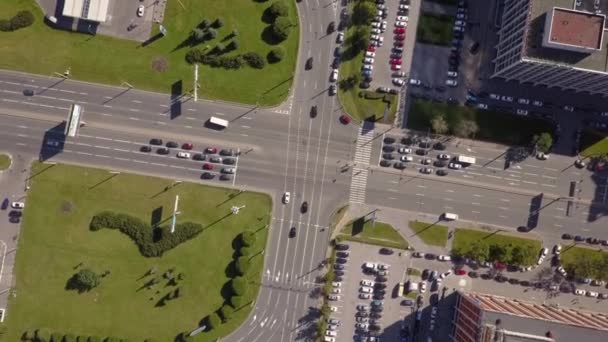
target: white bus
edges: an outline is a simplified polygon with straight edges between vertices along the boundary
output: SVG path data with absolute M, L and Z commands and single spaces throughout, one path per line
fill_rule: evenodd
M 229 123 L 229 121 L 212 116 L 209 120 L 208 123 L 213 126 L 220 129 L 224 129 L 228 127 Z
M 83 110 L 82 106 L 78 104 L 71 104 L 70 110 L 66 124 L 64 135 L 71 137 L 76 137 L 78 129 L 80 127 L 82 114 Z
M 457 158 L 457 160 L 459 163 L 466 164 L 475 164 L 476 160 L 474 157 L 468 157 L 463 155 L 459 155 Z

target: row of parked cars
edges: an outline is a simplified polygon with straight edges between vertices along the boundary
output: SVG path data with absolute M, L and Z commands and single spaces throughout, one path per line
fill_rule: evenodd
M 25 205 L 24 202 L 20 202 L 18 201 L 12 202 L 7 198 L 5 198 L 2 203 L 1 205 L 1 209 L 6 211 L 9 207 L 9 203 L 12 210 L 8 213 L 9 221 L 9 222 L 14 223 L 19 223 L 21 218 L 23 214 L 22 210 L 23 210 Z
M 466 28 L 468 13 L 466 2 L 460 2 L 457 8 L 456 19 L 453 26 L 453 42 L 448 61 L 449 65 L 447 74 L 447 78 L 445 82 L 446 86 L 454 87 L 458 86 L 458 70 L 460 63 L 460 51 Z
M 597 245 L 608 246 L 608 240 L 606 239 L 601 239 L 594 237 L 587 237 L 580 235 L 573 235 L 568 233 L 564 233 L 563 235 L 562 233 L 562 239 L 567 240 L 573 240 L 577 242 L 585 242 L 592 245 Z

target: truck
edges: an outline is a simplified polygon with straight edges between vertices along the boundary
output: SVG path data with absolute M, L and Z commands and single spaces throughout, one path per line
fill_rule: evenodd
M 462 164 L 468 164 L 466 165 L 475 164 L 476 160 L 474 157 L 470 157 L 462 155 L 460 155 L 457 157 L 457 161 Z

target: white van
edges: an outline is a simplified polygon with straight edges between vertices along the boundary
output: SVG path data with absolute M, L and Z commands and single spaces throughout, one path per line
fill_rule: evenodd
M 450 221 L 454 220 L 458 220 L 459 216 L 457 214 L 453 213 L 446 212 L 443 214 L 443 218 L 446 220 L 450 220 Z

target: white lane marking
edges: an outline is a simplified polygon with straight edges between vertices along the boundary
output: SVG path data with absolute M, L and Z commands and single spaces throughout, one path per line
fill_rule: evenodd
M 198 120 L 196 118 L 190 117 L 186 117 L 187 120 Z
M 73 102 L 73 100 L 64 98 L 58 98 L 56 99 L 62 101 L 67 102 Z
M 511 174 L 508 176 L 516 178 L 520 178 L 522 177 L 517 175 Z
M 151 165 L 162 166 L 166 166 L 166 164 L 156 163 L 150 163 Z
M 113 159 L 124 161 L 129 161 L 131 160 L 127 158 L 115 157 Z
M 130 152 L 129 150 L 123 149 L 113 148 L 113 150 L 123 152 Z
M 547 184 L 541 184 L 541 186 L 543 186 L 555 188 L 556 186 L 555 185 Z
M 166 123 L 165 122 L 157 121 L 156 122 L 157 124 L 162 125 L 166 125 Z
M 215 113 L 218 115 L 223 116 L 226 114 L 222 113 Z
M 107 113 L 100 113 L 104 116 L 113 116 L 111 114 Z
M 129 108 L 129 111 L 135 112 L 139 112 L 139 109 Z
M 388 191 L 393 192 L 398 192 L 398 190 L 397 189 L 389 188 Z
M 84 92 L 79 92 L 80 95 L 84 95 L 85 96 L 89 94 L 85 92 Z
M 523 181 L 522 180 L 523 183 L 530 184 L 535 184 L 533 185 L 539 184 L 537 182 Z
M 14 103 L 18 103 L 21 101 L 9 99 L 2 99 L 2 101 L 7 102 Z
M 29 135 L 21 134 L 17 134 L 18 137 L 27 138 L 28 136 Z
M 480 214 L 480 212 L 478 211 L 472 211 L 472 213 L 476 214 Z
M 470 204 L 478 206 L 481 204 L 477 202 L 473 202 Z
M 565 211 L 565 208 L 557 207 L 559 208 L 555 208 L 556 210 L 561 211 Z
M 134 158 L 133 162 L 145 164 L 149 164 L 148 163 L 147 161 L 135 160 Z
M 75 91 L 67 90 L 59 89 L 59 91 L 67 93 L 76 94 L 76 93 Z
M 84 143 L 77 142 L 76 144 L 75 142 L 76 145 L 83 146 L 91 147 L 92 145 Z
M 103 106 L 107 108 L 112 108 L 112 106 L 110 105 L 104 104 Z
M 500 199 L 501 201 L 506 202 L 510 202 L 510 200 L 508 199 Z
M 393 180 L 389 181 L 394 184 L 398 184 L 400 182 Z
M 191 109 L 186 109 L 189 111 L 194 112 L 197 110 L 193 109 L 189 108 Z
M 187 125 L 183 127 L 187 128 L 191 128 L 190 129 L 194 127 Z
M 141 104 L 142 102 L 143 101 L 136 100 L 132 100 L 133 103 L 136 103 Z
M 388 197 L 389 200 L 397 200 L 397 198 L 392 197 Z
M 16 94 L 20 94 L 20 93 L 16 91 L 6 90 L 1 90 L 6 93 Z
M 557 177 L 550 176 L 542 175 L 542 178 L 555 179 L 557 179 Z
M 534 176 L 538 176 L 538 174 L 531 173 L 525 172 L 524 173 L 525 175 Z
M 159 105 L 164 108 L 168 108 L 170 106 L 161 104 Z
M 416 193 L 416 196 L 424 196 L 424 194 L 418 193 Z M 392 190 L 394 190 L 393 188 Z
M 42 95 L 38 95 L 38 97 L 49 99 L 54 100 L 58 99 L 55 97 Z
M 482 176 L 484 174 L 474 172 L 468 171 L 468 174 L 470 174 L 478 176 Z
M 477 194 L 473 194 L 474 197 L 477 197 L 480 198 L 484 196 Z
M 138 121 L 141 119 L 134 117 L 129 117 L 130 120 Z
M 554 226 L 559 227 L 563 227 L 563 225 L 558 224 L 554 224 Z
M 558 171 L 558 169 L 551 168 L 545 167 L 544 168 L 545 170 L 554 171 Z
M 110 138 L 102 137 L 98 137 L 98 136 L 94 138 L 101 140 L 112 141 L 112 139 Z
M 16 143 L 16 145 L 21 146 L 27 146 L 27 144 L 23 143 Z
M 245 125 L 241 125 L 242 128 L 246 128 L 247 129 L 252 127 Z
M 444 200 L 449 201 L 453 201 L 453 199 L 451 198 L 444 198 Z
M 105 99 L 113 99 L 113 97 L 109 96 L 104 96 Z
M 497 179 L 502 179 L 502 177 L 491 175 L 487 175 L 485 176 Z
M 112 157 L 104 155 L 96 154 L 95 156 L 103 158 L 110 158 Z
M 499 215 L 500 218 L 506 219 L 508 217 L 504 215 Z
M 248 137 L 248 134 L 240 134 L 241 136 Z
M 132 143 L 131 141 L 116 139 L 112 140 L 116 142 L 131 144 Z
M 454 191 L 449 189 L 447 189 L 446 192 L 453 193 L 454 193 Z
M 499 209 L 504 210 L 509 210 L 509 208 L 507 207 L 499 207 Z
M 93 154 L 91 153 L 78 151 L 75 153 L 83 155 L 89 155 L 89 156 Z
M 426 188 L 426 186 L 422 185 L 417 185 L 417 187 L 422 188 Z
M 108 150 L 112 148 L 105 146 L 95 145 L 94 147 L 102 149 L 108 149 Z
M 27 129 L 27 126 L 20 125 L 17 126 L 18 128 Z
M 521 181 L 517 179 L 507 178 L 503 178 L 507 181 L 519 182 Z

